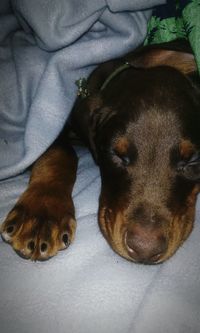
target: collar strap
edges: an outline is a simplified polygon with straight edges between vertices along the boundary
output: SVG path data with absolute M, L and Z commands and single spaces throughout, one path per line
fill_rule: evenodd
M 112 72 L 104 82 L 100 89 L 100 91 L 103 91 L 110 82 L 112 79 L 125 70 L 133 66 L 127 62 L 125 63 L 119 67 L 113 72 Z
M 112 72 L 104 82 L 100 88 L 100 91 L 103 91 L 110 82 L 112 79 L 125 70 L 129 68 L 133 67 L 130 63 L 126 62 L 124 64 L 120 66 L 113 72 Z M 85 78 L 81 78 L 75 82 L 78 87 L 78 91 L 77 95 L 84 99 L 85 98 L 91 95 L 89 93 L 87 80 Z

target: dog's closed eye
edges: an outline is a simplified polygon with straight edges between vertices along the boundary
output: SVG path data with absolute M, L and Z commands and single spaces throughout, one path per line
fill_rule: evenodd
M 180 176 L 192 181 L 196 181 L 195 182 L 200 180 L 200 151 L 188 140 L 183 140 L 181 143 L 172 150 L 171 159 L 172 165 L 173 165 Z
M 137 150 L 135 146 L 134 145 L 129 143 L 127 138 L 122 136 L 115 141 L 110 150 L 111 155 L 113 162 L 117 164 L 119 166 L 127 167 L 130 165 L 134 163 L 137 157 Z
M 191 155 L 191 157 L 187 160 L 182 160 L 177 163 L 177 170 L 179 173 L 181 175 L 189 180 L 198 181 L 200 180 L 200 152 L 195 152 L 195 153 Z
M 131 161 L 130 157 L 127 152 L 126 154 L 124 153 L 120 153 L 114 149 L 111 149 L 111 151 L 112 159 L 118 164 L 123 165 L 121 166 L 126 166 L 130 165 Z

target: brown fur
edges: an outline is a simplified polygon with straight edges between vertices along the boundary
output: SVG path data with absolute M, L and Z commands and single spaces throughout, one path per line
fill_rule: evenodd
M 22 257 L 34 260 L 44 260 L 55 255 L 58 251 L 66 248 L 73 241 L 76 227 L 74 212 L 74 207 L 71 195 L 72 190 L 76 175 L 76 168 L 77 160 L 72 150 L 68 148 L 63 149 L 56 145 L 47 151 L 38 161 L 33 168 L 28 189 L 24 192 L 15 206 L 8 216 L 2 228 L 3 234 L 11 227 L 11 231 L 6 239 L 12 246 Z M 68 235 L 63 239 L 63 235 Z
M 90 149 L 100 169 L 102 184 L 99 206 L 99 224 L 103 234 L 113 249 L 120 255 L 135 262 L 154 264 L 163 262 L 172 256 L 188 237 L 193 227 L 196 198 L 199 191 L 200 167 L 200 90 L 197 82 L 196 65 L 190 47 L 183 41 L 161 44 L 141 48 L 121 59 L 113 60 L 101 65 L 93 72 L 88 81 L 89 95 L 86 99 L 78 98 L 72 111 L 72 127 Z M 44 260 L 56 254 L 58 250 L 66 248 L 73 239 L 75 232 L 74 209 L 71 194 L 75 178 L 77 162 L 73 151 L 67 144 L 67 132 L 65 128 L 58 141 L 36 163 L 33 169 L 29 186 L 8 216 L 2 227 L 2 236 L 8 242 L 23 256 L 35 260 Z M 116 75 L 105 85 L 105 80 L 127 60 L 132 66 Z

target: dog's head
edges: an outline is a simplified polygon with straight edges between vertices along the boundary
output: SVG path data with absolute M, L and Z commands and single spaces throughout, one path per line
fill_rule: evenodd
M 82 111 L 87 119 L 89 126 L 89 144 L 100 168 L 102 182 L 99 210 L 99 221 L 102 232 L 114 250 L 122 256 L 133 261 L 152 264 L 162 262 L 171 257 L 188 236 L 192 229 L 194 219 L 196 196 L 199 191 L 200 169 L 200 98 L 199 89 L 190 77 L 195 72 L 195 62 L 191 53 L 163 49 L 159 47 L 148 47 L 129 55 L 128 60 L 132 67 L 127 68 L 111 78 L 104 89 L 98 90 L 106 76 L 105 71 L 106 64 L 102 69 L 98 69 L 91 80 L 95 77 L 97 89 L 84 101 Z M 114 67 L 118 68 L 118 64 L 114 63 Z

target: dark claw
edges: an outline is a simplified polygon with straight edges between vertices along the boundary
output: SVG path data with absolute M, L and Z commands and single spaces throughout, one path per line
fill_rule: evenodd
M 65 245 L 68 246 L 69 244 L 69 239 L 68 234 L 63 234 L 62 240 Z
M 30 241 L 27 246 L 29 250 L 33 251 L 35 249 L 35 245 L 34 241 Z
M 10 234 L 14 231 L 14 226 L 9 226 L 10 227 L 7 227 L 6 231 L 9 235 Z
M 45 243 L 42 243 L 40 248 L 41 250 L 41 252 L 46 252 L 46 251 L 48 247 L 49 246 Z

